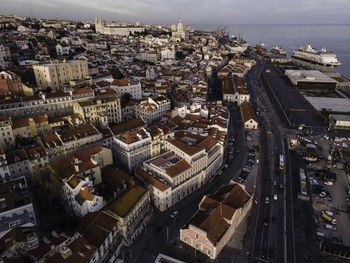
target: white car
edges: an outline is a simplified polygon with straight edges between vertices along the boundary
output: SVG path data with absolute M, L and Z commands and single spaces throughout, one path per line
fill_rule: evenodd
M 323 191 L 319 193 L 319 196 L 323 198 L 326 197 L 327 193 L 326 195 L 326 192 Z
M 329 181 L 325 181 L 324 184 L 328 186 L 332 186 L 333 184 L 333 182 Z
M 330 224 L 325 224 L 325 228 L 330 230 L 334 230 L 335 232 L 336 228 L 336 227 Z
M 274 194 L 274 200 L 278 200 L 278 198 L 277 194 Z
M 265 204 L 269 204 L 269 197 L 265 197 Z
M 338 220 L 336 219 L 332 219 L 331 222 L 332 225 L 336 225 L 338 222 Z

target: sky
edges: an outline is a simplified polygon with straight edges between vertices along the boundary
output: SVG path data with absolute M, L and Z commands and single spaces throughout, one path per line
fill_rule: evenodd
M 132 23 L 139 21 L 145 24 L 149 23 L 156 24 L 170 24 L 177 23 L 179 19 L 183 20 L 184 24 L 197 25 L 213 25 L 220 24 L 232 25 L 236 24 L 240 25 L 251 24 L 350 24 L 350 0 L 229 0 L 132 0 L 18 0 L 1 0 L 0 14 L 6 15 L 11 14 L 22 16 L 79 20 L 87 21 L 92 20 L 97 16 L 101 16 L 106 20 L 115 20 L 124 21 Z

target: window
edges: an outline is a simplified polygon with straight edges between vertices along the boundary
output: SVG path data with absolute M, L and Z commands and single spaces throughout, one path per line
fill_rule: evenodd
M 199 239 L 199 235 L 197 234 L 195 234 L 195 238 L 198 239 Z

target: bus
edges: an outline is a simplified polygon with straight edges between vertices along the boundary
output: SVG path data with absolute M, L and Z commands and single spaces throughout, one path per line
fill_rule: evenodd
M 279 169 L 282 170 L 284 169 L 284 156 L 281 154 L 280 153 L 279 160 Z

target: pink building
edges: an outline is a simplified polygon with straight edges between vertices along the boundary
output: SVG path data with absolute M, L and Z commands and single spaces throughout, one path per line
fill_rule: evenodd
M 233 233 L 242 220 L 250 209 L 252 204 L 252 195 L 248 193 L 243 185 L 231 181 L 229 185 L 222 186 L 213 196 L 204 196 L 199 205 L 199 209 L 195 215 L 190 220 L 180 231 L 180 240 L 191 246 L 206 255 L 213 259 L 215 259 L 230 239 Z

